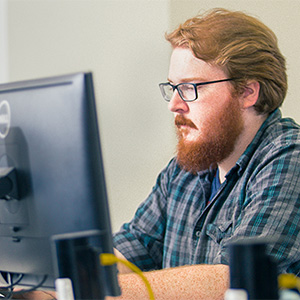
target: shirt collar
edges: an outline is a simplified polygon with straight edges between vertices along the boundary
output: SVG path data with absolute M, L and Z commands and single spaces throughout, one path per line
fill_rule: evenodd
M 239 174 L 244 171 L 250 159 L 253 155 L 257 148 L 261 143 L 261 140 L 267 128 L 268 128 L 273 124 L 277 122 L 281 119 L 282 115 L 280 110 L 278 109 L 277 109 L 271 113 L 261 126 L 252 141 L 248 146 L 242 155 L 241 155 L 236 164 L 236 168 L 238 168 L 238 170 Z

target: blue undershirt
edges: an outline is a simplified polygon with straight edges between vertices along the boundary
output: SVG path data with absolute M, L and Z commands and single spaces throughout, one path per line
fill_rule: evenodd
M 216 194 L 221 185 L 219 177 L 219 170 L 217 167 L 217 170 L 213 179 L 211 187 L 211 193 L 208 203 L 211 201 Z

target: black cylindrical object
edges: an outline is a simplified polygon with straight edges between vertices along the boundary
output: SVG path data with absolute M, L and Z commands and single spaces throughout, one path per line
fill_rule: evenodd
M 247 291 L 249 299 L 278 299 L 277 267 L 275 263 L 266 252 L 267 243 L 261 240 L 260 239 L 252 239 L 247 239 L 234 243 L 229 246 L 230 260 L 230 289 L 243 289 Z
M 67 234 L 53 237 L 56 264 L 57 268 L 56 272 L 57 274 L 57 278 L 67 278 L 71 280 L 75 299 L 77 300 L 105 299 L 105 295 L 104 276 L 102 267 L 100 266 L 99 253 L 91 244 L 89 240 L 92 235 L 88 234 Z

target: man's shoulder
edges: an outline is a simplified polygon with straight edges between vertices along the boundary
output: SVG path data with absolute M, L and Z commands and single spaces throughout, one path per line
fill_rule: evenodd
M 243 169 L 255 165 L 262 165 L 271 160 L 278 159 L 283 156 L 287 157 L 291 160 L 300 153 L 300 126 L 292 118 L 282 118 L 281 113 L 278 109 L 271 115 L 269 117 L 262 126 L 246 150 L 240 158 L 238 163 Z
M 265 149 L 269 149 L 270 147 L 274 148 L 278 148 L 286 146 L 293 144 L 298 145 L 300 144 L 300 125 L 295 122 L 292 118 L 282 117 L 281 111 L 278 109 L 269 116 L 261 127 L 252 142 L 253 147 L 260 150 Z
M 177 158 L 176 156 L 172 158 L 167 165 L 163 170 L 161 174 L 170 178 L 183 177 L 189 176 L 190 177 L 196 176 L 198 175 L 194 175 L 187 171 L 185 171 L 178 163 Z
M 163 169 L 158 178 L 159 183 L 164 184 L 170 188 L 181 187 L 185 186 L 186 187 L 194 186 L 206 178 L 210 178 L 216 171 L 212 168 L 204 170 L 195 174 L 185 170 L 178 164 L 176 156 L 170 160 L 167 166 Z
M 263 135 L 262 144 L 269 145 L 273 148 L 280 148 L 289 146 L 293 145 L 294 146 L 300 146 L 300 126 L 293 119 L 289 118 L 280 118 L 270 124 L 266 129 Z

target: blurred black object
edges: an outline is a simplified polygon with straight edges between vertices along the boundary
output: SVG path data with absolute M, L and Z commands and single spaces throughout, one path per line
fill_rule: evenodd
M 247 291 L 249 300 L 254 299 L 279 299 L 278 296 L 277 266 L 270 256 L 266 253 L 267 243 L 265 240 L 250 238 L 233 243 L 229 246 L 230 262 L 230 289 L 243 289 Z

